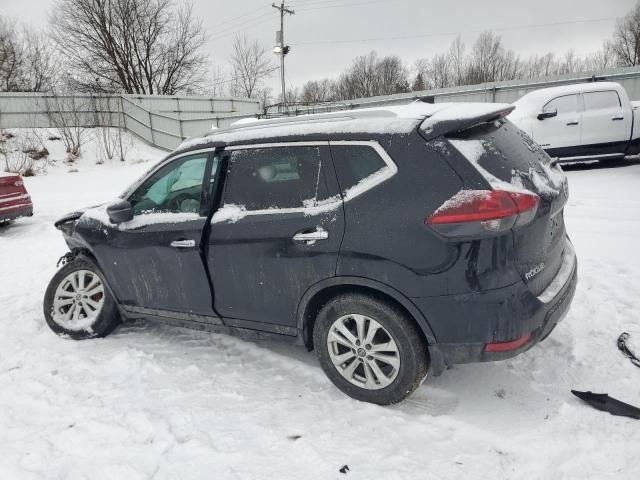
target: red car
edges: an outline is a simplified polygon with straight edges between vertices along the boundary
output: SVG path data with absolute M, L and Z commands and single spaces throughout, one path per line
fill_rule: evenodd
M 0 225 L 20 217 L 28 216 L 32 216 L 33 212 L 33 207 L 31 198 L 26 189 L 22 178 L 19 174 L 0 172 Z

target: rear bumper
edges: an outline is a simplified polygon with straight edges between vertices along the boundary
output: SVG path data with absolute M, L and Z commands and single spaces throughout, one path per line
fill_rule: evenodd
M 28 202 L 24 202 L 13 204 L 0 203 L 0 222 L 4 222 L 12 220 L 17 218 L 29 216 L 33 216 L 33 206 L 30 200 Z
M 446 365 L 493 361 L 511 358 L 527 350 L 547 337 L 559 322 L 563 320 L 569 310 L 577 284 L 577 260 L 571 243 L 568 239 L 562 266 L 547 289 L 538 296 L 531 293 L 524 283 L 484 293 L 424 299 L 413 299 L 428 319 L 445 319 L 440 322 L 430 322 L 438 342 L 430 348 L 432 354 L 441 358 L 441 364 Z M 510 342 L 530 335 L 529 340 L 519 348 L 500 352 L 485 352 L 487 343 Z

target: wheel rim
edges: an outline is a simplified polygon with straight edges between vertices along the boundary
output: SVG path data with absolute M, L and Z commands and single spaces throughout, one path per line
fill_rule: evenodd
M 400 366 L 400 357 L 397 345 L 390 333 L 379 323 L 371 317 L 358 314 L 349 314 L 341 317 L 334 322 L 329 330 L 327 341 L 328 350 L 332 363 L 340 374 L 351 383 L 359 387 L 371 390 L 378 390 L 388 386 L 396 379 Z
M 105 294 L 103 283 L 97 274 L 88 270 L 77 270 L 64 277 L 58 286 L 54 295 L 52 316 L 55 322 L 64 328 L 70 330 L 86 330 L 94 324 L 103 307 Z

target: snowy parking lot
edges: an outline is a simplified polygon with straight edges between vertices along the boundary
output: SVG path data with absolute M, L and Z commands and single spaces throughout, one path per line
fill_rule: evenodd
M 640 422 L 599 412 L 572 396 L 570 388 L 605 393 L 640 407 L 640 371 L 618 352 L 615 339 L 625 330 L 640 351 L 640 162 L 607 167 L 571 167 L 568 172 L 571 194 L 565 220 L 579 259 L 579 285 L 570 314 L 547 340 L 515 359 L 498 363 L 457 366 L 438 378 L 431 378 L 406 402 L 389 408 L 360 403 L 343 395 L 327 379 L 312 354 L 300 348 L 272 342 L 249 342 L 227 336 L 188 331 L 144 322 L 122 327 L 106 339 L 77 342 L 56 337 L 45 324 L 42 312 L 43 293 L 66 246 L 52 223 L 57 217 L 76 208 L 110 200 L 151 164 L 92 166 L 71 174 L 61 169 L 25 180 L 35 206 L 35 215 L 0 229 L 0 479 L 289 479 L 399 479 L 410 478 L 457 479 L 572 479 L 640 479 Z

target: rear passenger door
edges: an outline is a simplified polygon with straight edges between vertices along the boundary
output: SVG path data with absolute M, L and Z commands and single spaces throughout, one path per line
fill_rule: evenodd
M 616 91 L 584 92 L 584 111 L 582 115 L 582 145 L 617 144 L 611 146 L 611 153 L 622 152 L 631 136 L 630 115 L 625 115 L 620 98 Z M 625 145 L 619 145 L 624 141 Z
M 315 143 L 294 143 L 228 148 L 228 167 L 221 207 L 213 216 L 210 232 L 208 262 L 213 282 L 215 308 L 228 325 L 294 335 L 296 331 L 296 313 L 299 301 L 308 288 L 322 280 L 335 276 L 337 261 L 344 230 L 344 218 L 342 202 L 330 157 L 328 142 Z

